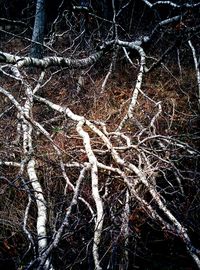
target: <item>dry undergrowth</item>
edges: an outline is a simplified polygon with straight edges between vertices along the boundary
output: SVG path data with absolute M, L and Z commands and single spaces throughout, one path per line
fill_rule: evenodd
M 148 180 L 155 188 L 172 213 L 176 216 L 188 230 L 195 245 L 200 235 L 197 223 L 199 199 L 199 187 L 195 183 L 199 178 L 199 160 L 188 151 L 182 150 L 179 144 L 167 142 L 165 150 L 159 145 L 159 141 L 148 139 L 147 134 L 169 137 L 176 139 L 198 150 L 199 120 L 197 105 L 195 76 L 191 68 L 183 67 L 181 79 L 176 66 L 167 64 L 167 68 L 161 67 L 152 73 L 146 75 L 134 109 L 133 120 L 127 122 L 123 128 L 123 134 L 129 137 L 133 145 L 137 145 L 147 138 L 144 149 L 150 162 L 142 164 L 135 149 L 119 150 L 121 158 L 142 168 L 147 175 Z M 105 217 L 101 243 L 101 264 L 123 265 L 129 251 L 129 265 L 139 265 L 139 269 L 146 269 L 148 263 L 154 263 L 156 257 L 158 261 L 152 269 L 157 269 L 162 261 L 169 261 L 179 269 L 185 269 L 193 264 L 180 244 L 181 240 L 166 229 L 160 230 L 159 222 L 152 221 L 149 212 L 142 207 L 134 197 L 129 199 L 128 221 L 129 227 L 129 242 L 127 246 L 124 232 L 121 227 L 124 223 L 124 211 L 127 186 L 122 177 L 113 171 L 99 168 L 99 191 L 104 203 Z M 84 82 L 82 88 L 77 92 L 77 84 L 81 74 L 79 70 L 70 70 L 66 69 L 58 71 L 53 68 L 46 71 L 44 82 L 49 81 L 39 90 L 38 95 L 59 105 L 68 107 L 76 114 L 81 115 L 95 124 L 102 130 L 99 122 L 106 124 L 109 139 L 116 148 L 121 146 L 123 141 L 111 134 L 117 128 L 127 111 L 138 74 L 138 67 L 131 68 L 126 64 L 118 62 L 106 85 L 106 89 L 102 92 L 101 87 L 107 71 L 104 66 L 104 72 L 97 64 L 88 70 L 84 71 Z M 27 192 L 17 169 L 1 166 L 1 219 L 0 250 L 2 266 L 5 260 L 14 261 L 16 265 L 26 264 L 32 254 L 27 248 L 28 242 L 22 230 L 25 207 L 27 200 Z M 52 146 L 52 142 L 39 130 L 35 129 L 33 133 L 36 170 L 47 202 L 48 220 L 48 233 L 49 239 L 53 230 L 58 229 L 69 206 L 73 196 L 73 187 L 67 186 L 60 167 L 58 154 Z M 90 209 L 80 203 L 71 213 L 69 226 L 64 232 L 54 258 L 56 263 L 60 263 L 73 269 L 79 269 L 81 264 L 85 267 L 91 264 L 91 250 L 94 226 L 94 218 L 91 214 Z M 67 164 L 72 163 L 83 164 L 88 162 L 88 157 L 83 145 L 83 141 L 76 129 L 76 123 L 70 119 L 36 100 L 33 107 L 32 113 L 34 120 L 38 121 L 48 132 L 56 147 L 61 151 L 63 163 Z M 17 131 L 16 110 L 5 96 L 0 93 L 0 159 L 20 162 L 23 156 L 22 141 L 16 143 Z M 123 169 L 113 158 L 100 137 L 85 125 L 84 130 L 90 135 L 91 146 L 99 162 L 117 169 Z M 19 83 L 3 75 L 1 79 L 2 87 L 10 91 L 19 102 L 25 97 L 23 88 Z M 90 172 L 86 172 L 80 191 L 81 196 L 94 210 L 95 206 L 92 193 Z M 36 239 L 36 205 L 33 199 L 29 214 L 27 228 Z M 152 194 L 139 182 L 137 189 L 141 197 L 160 211 L 153 201 Z M 75 186 L 80 171 L 78 167 L 69 166 L 65 169 L 71 183 Z M 29 83 L 33 86 L 37 83 L 38 71 L 27 69 L 24 75 Z M 160 241 L 162 249 L 165 245 L 177 252 L 177 263 L 160 251 Z M 162 103 L 162 110 L 156 118 L 154 124 L 150 126 L 151 121 L 158 112 L 158 102 Z M 137 178 L 126 168 L 125 173 L 136 182 Z M 24 173 L 23 180 L 28 181 L 28 174 Z M 141 259 L 146 256 L 147 262 Z M 158 260 L 159 255 L 162 259 Z

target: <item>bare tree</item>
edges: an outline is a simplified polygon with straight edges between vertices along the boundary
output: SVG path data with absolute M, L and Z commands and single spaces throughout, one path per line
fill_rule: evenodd
M 190 266 L 200 269 L 200 247 L 195 238 L 200 238 L 199 223 L 195 217 L 199 210 L 199 161 L 200 153 L 198 144 L 199 68 L 198 61 L 199 21 L 198 14 L 200 3 L 184 1 L 181 5 L 178 1 L 113 1 L 108 8 L 112 18 L 107 15 L 107 11 L 101 12 L 102 7 L 96 0 L 89 8 L 78 3 L 66 10 L 62 1 L 44 44 L 48 56 L 41 57 L 41 45 L 44 39 L 44 1 L 37 1 L 36 17 L 32 41 L 25 36 L 1 30 L 6 36 L 2 44 L 12 44 L 11 36 L 25 41 L 35 47 L 30 58 L 21 46 L 18 53 L 0 51 L 1 74 L 0 99 L 1 150 L 0 148 L 1 184 L 2 203 L 0 226 L 8 229 L 2 234 L 4 249 L 19 252 L 15 264 L 18 269 L 98 269 L 131 269 L 139 265 L 139 269 L 146 269 L 142 261 L 152 234 L 155 242 L 172 240 L 175 247 L 181 246 L 181 250 Z M 78 26 L 80 19 L 78 9 L 87 13 L 89 34 L 83 38 L 90 44 L 87 50 L 82 45 L 82 35 Z M 7 235 L 12 229 L 16 235 L 20 235 L 23 248 L 13 247 Z M 192 81 L 194 85 L 190 84 L 188 76 Z M 103 1 L 104 8 L 108 3 Z M 156 265 L 151 269 L 158 269 Z

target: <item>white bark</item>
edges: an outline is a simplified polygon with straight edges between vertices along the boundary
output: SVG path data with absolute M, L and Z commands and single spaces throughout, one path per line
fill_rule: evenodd
M 98 182 L 98 173 L 97 160 L 95 156 L 91 147 L 89 134 L 83 130 L 83 125 L 85 121 L 86 120 L 82 120 L 81 122 L 80 120 L 77 126 L 77 130 L 80 136 L 82 137 L 84 145 L 89 161 L 91 165 L 91 169 L 92 187 L 92 192 L 93 196 L 96 206 L 97 212 L 97 216 L 95 224 L 94 240 L 93 247 L 93 255 L 95 264 L 95 268 L 96 270 L 100 270 L 102 269 L 100 265 L 99 256 L 99 244 L 101 239 L 101 235 L 103 226 L 103 204 L 99 193 Z
M 196 51 L 190 39 L 188 42 L 190 47 L 192 51 L 194 61 L 196 74 L 198 89 L 198 104 L 200 109 L 200 69 L 199 67 L 200 63 L 198 63 L 196 52 Z
M 74 59 L 59 57 L 45 57 L 42 59 L 35 58 L 29 57 L 18 56 L 7 53 L 0 51 L 0 63 L 5 63 L 16 64 L 17 68 L 25 67 L 27 66 L 32 67 L 36 67 L 47 68 L 51 66 L 57 66 L 75 68 L 81 68 L 89 66 L 95 63 L 103 54 L 103 50 L 98 52 L 97 52 L 86 58 L 74 60 Z
M 138 51 L 140 55 L 140 68 L 138 74 L 137 79 L 133 92 L 127 113 L 124 118 L 123 118 L 116 131 L 118 132 L 121 131 L 127 120 L 133 118 L 133 111 L 136 105 L 137 99 L 138 99 L 138 95 L 142 85 L 143 76 L 144 72 L 145 64 L 145 53 L 142 48 L 134 44 L 127 44 L 126 42 L 118 41 L 118 44 L 122 46 L 124 46 L 128 45 L 129 47 Z
M 21 83 L 24 83 L 25 88 L 27 97 L 25 101 L 24 106 L 20 105 L 17 101 L 9 92 L 4 89 L 0 87 L 0 92 L 7 96 L 9 98 L 19 111 L 22 121 L 22 131 L 23 149 L 25 157 L 27 160 L 27 171 L 31 185 L 33 190 L 33 194 L 36 201 L 37 209 L 37 229 L 38 243 L 38 247 L 39 257 L 42 253 L 47 247 L 47 234 L 46 230 L 47 214 L 47 210 L 46 203 L 44 198 L 43 191 L 37 176 L 35 166 L 35 160 L 32 156 L 34 152 L 32 142 L 32 131 L 33 129 L 31 123 L 24 118 L 30 119 L 31 115 L 33 99 L 33 94 L 31 89 L 29 85 L 23 82 L 23 79 Z M 45 265 L 46 269 L 48 269 L 49 265 L 48 259 Z M 20 77 L 20 72 L 19 75 Z
M 37 227 L 38 241 L 39 253 L 42 253 L 47 246 L 47 236 L 46 229 L 47 215 L 46 202 L 44 198 L 43 191 L 36 174 L 35 169 L 35 163 L 34 159 L 32 159 L 28 162 L 27 169 L 27 170 L 31 184 L 33 188 L 35 199 L 36 199 L 38 215 L 37 218 Z

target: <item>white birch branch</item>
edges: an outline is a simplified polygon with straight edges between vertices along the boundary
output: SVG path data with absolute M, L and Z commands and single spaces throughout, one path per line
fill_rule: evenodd
M 26 67 L 28 66 L 33 67 L 47 68 L 51 66 L 57 66 L 75 68 L 82 68 L 87 67 L 95 63 L 103 54 L 103 50 L 102 50 L 86 58 L 80 59 L 74 59 L 59 57 L 45 57 L 42 59 L 27 57 L 22 56 L 18 56 L 0 51 L 0 63 L 6 63 L 13 64 L 17 66 L 17 68 Z
M 118 41 L 119 45 L 126 46 L 126 45 L 138 51 L 140 55 L 140 67 L 136 82 L 136 84 L 134 88 L 130 104 L 129 105 L 128 110 L 125 116 L 120 123 L 117 129 L 116 130 L 117 132 L 121 131 L 127 120 L 133 118 L 133 111 L 136 105 L 137 100 L 139 92 L 139 91 L 141 88 L 144 71 L 145 65 L 145 54 L 142 48 L 133 44 L 128 43 L 128 45 L 126 42 Z
M 197 58 L 196 51 L 190 39 L 188 42 L 188 43 L 192 51 L 194 62 L 196 75 L 198 88 L 198 104 L 200 109 L 200 73 L 199 64 Z

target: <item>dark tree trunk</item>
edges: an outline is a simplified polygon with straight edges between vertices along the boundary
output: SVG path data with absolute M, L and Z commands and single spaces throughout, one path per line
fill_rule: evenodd
M 87 46 L 86 39 L 88 35 L 88 16 L 87 12 L 83 11 L 81 12 L 80 21 L 80 31 L 82 34 L 81 47 L 82 49 L 86 49 Z M 89 6 L 89 1 L 87 0 L 80 0 L 80 6 L 83 8 L 89 8 L 90 4 Z
M 44 37 L 45 21 L 45 0 L 37 0 L 36 9 L 35 19 L 33 32 L 32 37 L 32 43 L 30 56 L 36 58 L 42 58 L 43 56 L 43 41 Z

